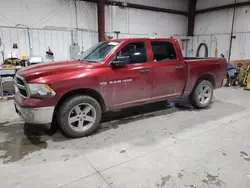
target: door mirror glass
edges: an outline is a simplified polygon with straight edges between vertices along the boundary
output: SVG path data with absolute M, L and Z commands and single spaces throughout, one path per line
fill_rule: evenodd
M 111 65 L 110 63 L 111 67 L 122 67 L 130 63 L 130 57 L 128 56 L 117 56 L 111 63 Z

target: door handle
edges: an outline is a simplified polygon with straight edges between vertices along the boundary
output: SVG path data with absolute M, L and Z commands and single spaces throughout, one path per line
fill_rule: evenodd
M 174 68 L 179 69 L 183 69 L 185 67 L 183 66 L 177 66 Z
M 139 71 L 142 73 L 147 73 L 151 71 L 148 69 L 144 69 Z

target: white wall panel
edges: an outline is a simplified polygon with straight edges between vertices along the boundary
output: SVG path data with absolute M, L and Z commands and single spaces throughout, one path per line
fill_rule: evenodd
M 82 28 L 91 30 L 96 31 L 97 31 L 97 26 L 98 28 L 97 21 L 97 7 L 95 3 L 91 3 L 82 1 L 77 1 L 77 9 L 78 17 L 77 15 L 78 21 L 78 28 Z
M 188 21 L 187 17 L 179 15 L 170 14 L 166 14 L 167 20 L 168 20 L 166 26 L 165 24 L 165 29 L 168 30 L 170 35 L 181 35 L 186 36 L 187 34 Z
M 195 35 L 200 37 L 203 36 L 207 36 L 216 37 L 218 41 L 218 46 L 219 54 L 223 53 L 227 58 L 229 54 L 230 36 L 232 24 L 233 14 L 233 9 L 226 9 L 228 10 L 215 11 L 207 13 L 199 14 L 196 16 L 195 25 Z M 249 51 L 250 47 L 249 43 L 250 35 L 250 6 L 240 7 L 236 8 L 236 11 L 233 34 L 237 37 L 234 40 L 233 38 L 231 55 L 231 60 L 250 59 L 250 53 Z M 234 3 L 234 0 L 208 0 L 206 1 L 198 0 L 197 9 L 201 9 L 219 6 Z M 214 52 L 215 48 L 213 45 L 210 51 Z M 247 0 L 237 0 L 237 2 L 244 2 Z
M 234 3 L 235 0 L 198 0 L 197 3 L 197 10 L 204 9 L 208 8 L 221 6 Z
M 18 51 L 19 57 L 25 55 L 29 55 L 29 50 L 27 29 L 23 28 L 13 28 L 18 24 L 26 25 L 31 28 L 31 43 L 33 51 L 33 55 L 40 55 L 44 57 L 46 51 L 49 45 L 55 56 L 55 60 L 69 59 L 69 47 L 73 41 L 78 42 L 79 46 L 85 50 L 98 41 L 97 29 L 97 7 L 95 3 L 81 1 L 77 1 L 77 12 L 75 8 L 74 0 L 0 0 L 0 35 L 4 43 L 0 50 L 4 51 L 5 56 L 13 50 L 12 48 L 13 42 L 18 43 Z M 187 19 L 185 16 L 135 9 L 112 6 L 106 6 L 105 9 L 106 32 L 112 36 L 114 31 L 121 31 L 120 38 L 139 37 L 168 37 L 172 35 L 186 35 Z M 132 0 L 125 0 L 126 2 L 150 6 L 187 11 L 188 7 L 186 0 Z M 74 33 L 72 38 L 72 32 L 76 27 L 80 30 Z
M 194 30 L 195 35 L 211 34 L 215 34 L 230 33 L 231 31 L 233 15 L 233 9 L 226 9 L 228 10 L 215 11 L 207 13 L 199 14 L 196 16 L 195 23 L 195 32 Z M 234 32 L 238 33 L 239 32 L 249 32 L 250 30 L 250 6 L 243 6 L 245 7 L 240 7 L 236 9 L 235 23 Z
M 164 13 L 160 13 L 151 11 L 147 11 L 135 9 L 129 9 L 129 23 L 130 27 L 129 28 L 129 32 L 134 33 L 149 33 L 152 37 L 153 35 L 153 33 L 158 33 L 160 36 L 163 32 L 164 33 L 166 22 L 166 17 Z M 162 24 L 157 24 L 160 23 Z
M 111 6 L 105 6 L 105 32 L 113 32 L 113 7 Z
M 0 25 L 6 24 L 6 26 L 14 26 L 17 24 L 24 24 L 30 27 L 43 27 L 45 23 L 48 25 L 54 25 L 64 27 L 68 27 L 72 26 L 73 18 L 71 15 L 72 4 L 72 0 L 42 0 L 44 1 L 36 0 L 11 0 L 5 1 L 1 0 L 0 5 L 0 10 L 2 19 L 7 20 Z
M 250 59 L 250 50 L 249 52 L 250 47 L 249 42 L 246 41 L 250 41 L 250 33 L 242 33 L 240 34 L 236 34 L 236 38 L 237 39 L 233 40 L 232 49 L 232 59 L 238 60 L 241 59 Z
M 175 34 L 180 35 L 186 35 L 187 22 L 187 18 L 183 16 L 169 14 L 165 13 L 161 13 L 150 11 L 146 11 L 133 9 L 129 9 L 129 33 L 146 33 L 150 36 L 155 36 L 156 38 L 155 34 L 156 32 L 158 37 L 168 37 Z
M 30 29 L 30 39 L 32 51 L 32 56 L 36 55 L 41 56 L 45 59 L 45 54 L 49 47 L 54 54 L 55 60 L 60 60 L 69 59 L 69 47 L 71 44 L 71 31 L 55 30 L 34 29 Z M 30 49 L 28 41 L 28 34 L 27 29 L 13 28 L 6 28 L 0 27 L 0 35 L 3 41 L 3 45 L 0 47 L 0 51 L 4 51 L 4 56 L 7 57 L 12 52 L 16 52 L 19 58 L 23 56 L 30 56 Z M 13 51 L 12 47 L 13 43 L 18 43 L 18 49 Z
M 222 5 L 232 4 L 236 1 L 234 0 L 198 0 L 197 3 L 197 10 L 210 8 L 213 7 L 224 6 Z M 249 0 L 247 0 L 238 0 L 235 2 L 245 2 Z
M 111 20 L 113 21 L 112 30 L 115 31 L 119 31 L 123 33 L 129 33 L 130 23 L 129 24 L 130 11 L 129 11 L 130 9 L 128 8 L 114 7 L 115 6 L 111 7 L 112 14 L 112 18 Z
M 194 34 L 196 35 L 215 34 L 228 33 L 231 29 L 233 13 L 233 10 L 231 9 L 227 10 L 224 10 L 206 13 L 202 14 L 198 14 L 195 19 L 195 25 Z
M 97 32 L 83 31 L 78 31 L 78 44 L 80 48 L 80 51 L 86 51 L 88 49 L 94 44 L 98 43 L 98 34 Z
M 55 60 L 60 60 L 69 59 L 69 46 L 71 43 L 71 35 L 70 31 L 66 31 L 54 30 L 56 31 L 48 30 L 44 30 L 35 29 L 31 30 L 31 40 L 33 55 L 41 55 L 45 60 L 45 54 L 49 46 L 54 55 Z
M 243 6 L 245 7 L 240 7 L 236 9 L 235 26 L 234 32 L 236 33 L 243 32 L 250 32 L 250 6 Z
M 164 13 L 151 11 L 142 10 L 129 8 L 123 8 L 115 6 L 106 6 L 105 10 L 106 12 L 105 18 L 106 24 L 106 32 L 111 33 L 115 31 L 119 31 L 124 34 L 125 33 L 133 35 L 138 35 L 154 37 L 168 37 L 172 35 L 186 35 L 187 25 L 187 17 L 180 15 Z
M 246 42 L 245 45 L 245 52 L 244 59 L 250 59 L 250 49 L 249 51 L 250 47 L 250 42 Z M 250 33 L 246 33 L 246 41 L 250 41 Z
M 105 26 L 106 32 L 110 32 L 119 31 L 123 33 L 128 33 L 129 31 L 129 19 L 128 21 L 129 13 L 129 8 L 125 8 L 114 6 L 106 6 L 105 9 Z

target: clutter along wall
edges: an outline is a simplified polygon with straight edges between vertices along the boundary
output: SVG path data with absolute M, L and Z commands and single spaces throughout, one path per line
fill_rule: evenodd
M 0 1 L 0 37 L 2 38 L 3 44 L 0 48 L 5 58 L 12 51 L 13 43 L 18 45 L 17 53 L 19 57 L 23 56 L 38 55 L 45 57 L 45 53 L 49 47 L 54 54 L 55 60 L 63 60 L 70 59 L 69 46 L 77 43 L 80 47 L 80 51 L 85 50 L 98 41 L 97 26 L 97 7 L 95 3 L 77 0 L 26 0 L 10 0 L 8 1 Z M 186 35 L 187 17 L 180 15 L 156 12 L 129 8 L 123 8 L 116 6 L 106 5 L 105 10 L 106 31 L 108 35 L 115 37 L 114 31 L 121 32 L 119 38 L 130 37 L 168 37 L 172 35 Z M 126 0 L 127 3 L 141 4 L 151 6 L 187 11 L 188 7 L 187 1 L 183 0 L 172 0 L 168 1 L 162 0 L 148 1 L 142 0 Z M 4 59 L 0 56 L 0 63 Z
M 190 56 L 195 55 L 199 44 L 203 42 L 207 44 L 208 48 L 208 54 L 210 57 L 214 57 L 216 52 L 216 45 L 218 50 L 218 56 L 222 53 L 228 58 L 229 53 L 230 39 L 233 20 L 233 13 L 234 9 L 226 9 L 223 10 L 197 14 L 195 20 L 195 31 L 194 36 L 189 44 L 188 52 Z M 250 10 L 250 6 L 245 6 L 236 8 L 235 15 L 233 34 L 236 38 L 232 42 L 231 60 L 250 59 Z M 236 0 L 197 0 L 197 10 L 220 6 L 235 3 Z M 204 55 L 204 47 L 200 52 L 201 55 Z M 243 2 L 248 0 L 237 0 L 236 2 Z

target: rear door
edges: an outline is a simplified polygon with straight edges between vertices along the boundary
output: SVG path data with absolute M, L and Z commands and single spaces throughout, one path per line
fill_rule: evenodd
M 177 57 L 176 52 L 176 51 L 173 44 L 169 41 L 153 41 L 151 42 L 153 57 L 153 63 L 152 67 L 154 80 L 153 78 L 153 84 L 152 95 L 153 99 L 163 99 L 169 97 L 177 97 L 181 96 L 186 82 L 186 65 L 182 58 L 180 61 Z
M 121 51 L 116 54 L 116 56 L 130 56 L 130 62 L 126 66 L 117 68 L 110 68 L 109 75 L 109 83 L 108 87 L 109 89 L 109 93 L 113 96 L 110 96 L 112 100 L 110 102 L 114 108 L 117 108 L 125 106 L 132 106 L 138 103 L 143 103 L 151 98 L 152 84 L 152 64 L 148 62 L 148 53 L 147 49 L 151 46 L 145 41 L 141 41 L 139 42 L 135 42 L 129 43 L 124 47 L 123 47 Z

